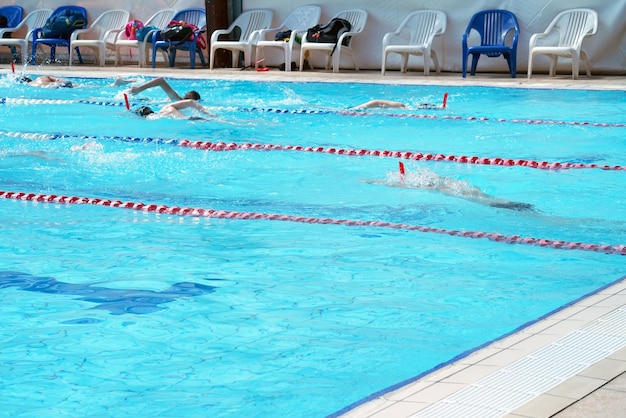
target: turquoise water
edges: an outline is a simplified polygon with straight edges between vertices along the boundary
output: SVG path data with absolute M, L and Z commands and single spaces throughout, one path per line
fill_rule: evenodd
M 148 416 L 326 416 L 422 374 L 624 277 L 623 257 L 615 254 L 506 243 L 397 228 L 312 222 L 187 217 L 109 207 L 0 199 L 2 238 L 0 242 L 1 358 L 5 367 L 0 379 L 4 414 L 19 416 L 113 416 L 142 414 Z M 503 209 L 432 191 L 397 187 L 398 159 L 295 151 L 207 151 L 176 146 L 179 140 L 291 145 L 432 153 L 622 166 L 626 162 L 625 127 L 497 122 L 497 118 L 624 124 L 625 92 L 525 90 L 455 87 L 172 80 L 177 91 L 195 88 L 219 119 L 206 122 L 182 120 L 143 120 L 121 107 L 94 103 L 123 104 L 122 90 L 103 79 L 75 80 L 86 88 L 52 90 L 20 86 L 6 78 L 0 81 L 0 98 L 30 98 L 0 105 L 0 190 L 107 199 L 229 211 L 296 216 L 312 219 L 379 221 L 452 230 L 479 231 L 592 244 L 623 245 L 626 241 L 622 170 L 579 169 L 555 171 L 443 162 L 405 160 L 408 181 L 417 173 L 435 173 L 472 184 L 493 197 L 534 205 L 534 212 Z M 359 115 L 339 114 L 349 106 L 380 97 L 408 102 L 410 109 L 369 111 Z M 154 92 L 131 98 L 131 105 L 163 105 L 165 94 Z M 446 110 L 418 109 L 419 103 L 440 103 L 445 92 L 450 93 Z M 309 113 L 275 113 L 268 108 Z M 489 121 L 465 120 L 483 116 Z

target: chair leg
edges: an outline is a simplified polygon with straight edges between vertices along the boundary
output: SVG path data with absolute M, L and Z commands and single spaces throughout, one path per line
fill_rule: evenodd
M 28 49 L 27 45 L 23 45 L 23 43 L 20 47 L 20 51 L 22 55 L 22 64 L 26 65 L 28 58 Z
M 205 68 L 206 66 L 205 57 L 204 57 L 202 49 L 196 47 L 196 51 L 198 54 L 199 55 L 202 68 Z
M 332 57 L 332 62 L 333 72 L 335 73 L 339 73 L 340 64 L 341 56 L 341 49 L 342 49 L 340 45 L 338 45 L 335 51 L 335 53 L 330 56 L 329 57 L 329 61 Z
M 533 61 L 534 56 L 531 48 L 531 50 L 529 53 L 528 63 L 527 72 L 527 78 L 530 79 L 532 75 L 532 71 Z
M 288 47 L 286 50 L 285 48 L 285 70 L 286 72 L 290 72 L 291 70 L 291 60 L 292 58 L 291 51 Z
M 360 69 L 357 62 L 356 57 L 352 51 L 350 51 L 350 55 L 353 61 L 354 65 L 354 70 L 356 71 L 360 71 Z
M 239 63 L 239 51 L 237 50 L 231 50 L 231 67 L 233 68 L 237 68 Z
M 409 54 L 403 53 L 401 55 L 402 62 L 401 60 L 401 73 L 404 74 L 407 72 L 408 68 L 408 66 Z
M 303 71 L 304 63 L 304 59 L 305 53 L 309 50 L 305 48 L 304 49 L 304 45 L 301 49 L 299 64 L 299 71 L 301 72 Z
M 549 77 L 554 77 L 556 74 L 556 69 L 558 57 L 554 55 L 550 57 Z
M 438 62 L 438 58 L 436 52 L 433 50 L 431 50 L 430 54 L 432 58 L 432 60 L 434 64 L 436 73 L 439 74 L 441 73 L 441 69 L 439 64 Z
M 387 54 L 384 50 L 382 54 L 381 67 L 381 75 L 385 75 L 386 71 L 386 64 Z
M 516 64 L 515 55 L 513 54 L 507 53 L 509 54 L 504 54 L 504 56 L 507 61 L 507 62 L 510 72 L 512 78 L 516 78 Z
M 477 63 L 480 57 L 480 54 L 472 54 L 472 58 L 471 69 L 470 73 L 472 76 L 475 75 L 476 70 L 477 66 Z
M 168 51 L 169 60 L 168 61 L 169 67 L 174 67 L 176 54 L 177 53 L 176 48 L 173 48 Z M 190 56 L 190 62 L 194 61 L 193 60 Z
M 587 56 L 585 52 L 581 50 L 580 53 L 580 57 L 586 68 L 586 73 L 588 77 L 591 77 L 591 72 L 589 62 Z
M 572 79 L 578 79 L 579 71 L 579 58 L 577 54 L 572 54 Z
M 212 70 L 214 65 L 215 52 L 215 48 L 212 47 L 210 51 L 209 60 L 209 69 Z

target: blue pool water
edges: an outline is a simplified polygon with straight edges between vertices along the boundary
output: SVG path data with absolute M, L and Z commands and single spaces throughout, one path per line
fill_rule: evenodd
M 541 170 L 526 167 L 440 162 L 319 152 L 246 150 L 212 151 L 179 146 L 182 140 L 426 153 L 612 166 L 626 166 L 625 92 L 539 90 L 389 85 L 171 80 L 175 90 L 197 89 L 218 120 L 144 120 L 125 110 L 121 88 L 108 86 L 112 79 L 76 79 L 84 88 L 54 90 L 17 85 L 8 76 L 0 80 L 2 126 L 0 136 L 0 191 L 61 195 L 241 213 L 240 219 L 185 216 L 88 204 L 67 204 L 34 200 L 0 199 L 0 302 L 3 412 L 16 416 L 117 415 L 172 416 L 329 416 L 346 409 L 369 396 L 419 376 L 624 277 L 624 256 L 597 251 L 569 250 L 439 233 L 460 230 L 612 246 L 626 244 L 624 171 L 595 169 Z M 510 210 L 430 190 L 398 187 L 400 160 L 406 165 L 406 183 L 416 185 L 435 173 L 473 185 L 495 198 L 532 205 L 533 211 Z M 409 103 L 409 109 L 373 110 L 352 115 L 347 108 L 370 99 L 383 97 Z M 132 106 L 165 104 L 165 94 L 154 92 L 131 98 Z M 602 123 L 610 126 L 515 123 L 516 119 Z M 440 103 L 445 92 L 450 94 L 445 110 L 418 109 L 421 103 Z M 375 221 L 396 224 L 397 228 L 378 226 Z M 425 232 L 409 226 L 436 228 Z

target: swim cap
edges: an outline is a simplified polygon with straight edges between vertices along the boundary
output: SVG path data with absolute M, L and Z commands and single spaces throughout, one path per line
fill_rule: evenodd
M 146 106 L 140 106 L 136 111 L 136 113 L 140 116 L 145 117 L 149 115 L 154 113 L 154 112 L 150 107 Z
M 65 82 L 59 84 L 59 87 L 62 88 L 72 88 L 74 87 L 73 83 L 69 81 L 65 81 Z
M 28 83 L 32 82 L 32 79 L 27 76 L 22 76 L 16 80 L 20 83 Z

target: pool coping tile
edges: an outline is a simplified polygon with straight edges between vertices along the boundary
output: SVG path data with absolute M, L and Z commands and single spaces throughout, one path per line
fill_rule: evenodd
M 419 412 L 423 412 L 434 405 L 452 404 L 451 396 L 473 386 L 490 373 L 496 373 L 543 348 L 617 310 L 626 308 L 626 278 L 546 318 L 438 370 L 394 391 L 380 396 L 371 402 L 357 407 L 342 416 L 352 418 L 390 418 L 422 416 Z M 549 417 L 560 412 L 596 391 L 601 389 L 615 378 L 623 375 L 624 383 L 614 383 L 615 387 L 624 387 L 626 383 L 626 343 L 622 348 L 607 355 L 605 359 L 600 360 L 524 403 L 508 413 L 496 414 L 489 416 L 505 416 L 510 418 Z M 623 396 L 622 391 L 615 391 L 614 396 Z M 484 406 L 492 411 L 498 407 Z

